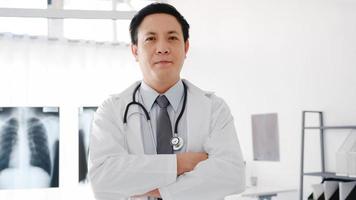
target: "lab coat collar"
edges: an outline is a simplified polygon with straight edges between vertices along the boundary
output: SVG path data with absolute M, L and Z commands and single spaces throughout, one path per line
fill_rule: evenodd
M 187 105 L 189 102 L 189 98 L 191 98 L 189 95 L 194 94 L 192 98 L 197 98 L 199 99 L 197 100 L 202 100 L 203 103 L 205 99 L 210 99 L 210 97 L 213 93 L 214 92 L 210 92 L 204 91 L 193 84 L 189 81 L 185 79 L 181 79 L 180 81 L 183 87 L 182 81 L 183 82 L 187 85 L 188 94 L 187 101 Z M 137 81 L 121 93 L 114 96 L 124 99 L 123 105 L 121 106 L 125 106 L 132 101 L 132 95 L 134 90 L 141 81 Z M 140 106 L 131 106 L 128 112 L 128 116 L 134 113 L 140 112 L 141 114 L 141 108 L 138 107 Z M 175 105 L 175 104 L 179 105 L 179 101 L 175 103 L 173 99 L 171 103 Z M 136 100 L 139 98 L 137 93 L 136 95 Z M 201 110 L 199 109 L 194 109 L 194 108 L 191 110 Z M 171 102 L 172 97 L 168 100 Z M 183 88 L 182 91 L 184 91 Z M 142 114 L 144 114 L 143 111 Z M 198 98 L 203 98 L 201 99 Z M 153 102 L 151 105 L 152 106 Z M 199 103 L 198 106 L 199 108 Z
M 179 104 L 182 99 L 184 92 L 184 87 L 181 79 L 179 81 L 163 94 L 161 95 L 165 95 L 169 101 L 175 112 L 177 112 Z M 142 81 L 140 89 L 140 93 L 142 96 L 143 104 L 146 109 L 146 110 L 150 112 L 156 99 L 160 94 L 143 81 Z
M 159 94 L 157 91 L 152 88 L 147 84 L 143 81 L 142 80 L 141 85 L 139 91 L 142 97 L 143 104 L 145 108 L 148 112 L 150 112 L 156 99 Z

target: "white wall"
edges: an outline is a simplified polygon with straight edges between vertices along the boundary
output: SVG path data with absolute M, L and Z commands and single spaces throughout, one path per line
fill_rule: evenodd
M 301 116 L 302 110 L 320 110 L 325 112 L 325 125 L 341 125 L 356 124 L 356 77 L 356 2 L 351 0 L 328 1 L 318 0 L 290 0 L 286 1 L 278 0 L 224 0 L 220 1 L 204 0 L 189 1 L 185 0 L 173 1 L 173 3 L 189 21 L 191 26 L 190 53 L 186 61 L 184 76 L 206 89 L 216 91 L 218 95 L 224 97 L 230 106 L 235 117 L 238 134 L 245 158 L 252 168 L 247 170 L 249 174 L 258 175 L 260 185 L 299 186 L 301 123 Z M 281 158 L 281 162 L 252 162 L 251 129 L 250 114 L 276 112 L 279 116 L 279 126 Z M 337 149 L 345 135 L 348 131 L 337 131 L 341 134 L 333 134 L 328 131 L 326 141 L 328 158 L 327 163 L 327 169 L 335 170 L 334 155 L 333 150 Z M 308 163 L 307 169 L 315 169 L 319 168 L 317 141 L 314 137 L 307 145 Z
M 299 183 L 301 120 L 301 111 L 310 109 L 325 111 L 325 124 L 334 125 L 356 124 L 356 95 L 355 90 L 356 56 L 356 3 L 351 0 L 290 0 L 286 1 L 268 0 L 221 0 L 216 3 L 211 0 L 177 0 L 171 1 L 191 23 L 191 47 L 184 67 L 183 76 L 202 88 L 214 91 L 228 102 L 235 118 L 239 138 L 248 167 L 248 175 L 258 175 L 260 185 L 293 186 L 297 187 Z M 35 83 L 30 82 L 41 74 L 30 73 L 30 78 L 11 82 L 13 86 L 13 97 L 2 93 L 0 101 L 1 105 L 38 105 L 42 103 L 61 106 L 62 115 L 61 128 L 61 164 L 61 174 L 60 189 L 35 190 L 11 191 L 7 193 L 1 192 L 0 196 L 10 199 L 21 199 L 27 197 L 34 199 L 66 199 L 86 195 L 90 196 L 87 189 L 78 188 L 76 181 L 76 144 L 77 132 L 76 109 L 83 104 L 95 105 L 110 93 L 127 87 L 116 83 L 121 83 L 119 79 L 125 75 L 118 74 L 114 65 L 92 68 L 82 71 L 75 67 L 68 70 L 68 76 L 64 84 L 67 91 L 60 91 L 61 82 L 54 82 L 55 91 L 47 91 L 51 96 L 41 93 Z M 252 162 L 251 127 L 250 114 L 278 112 L 279 122 L 281 162 Z M 334 146 L 327 151 L 330 158 L 347 131 L 339 134 L 327 134 L 327 147 Z M 317 142 L 313 140 L 308 145 L 308 169 L 318 168 L 317 158 L 318 152 L 314 147 Z M 132 58 L 132 68 L 125 69 L 131 75 L 126 77 L 130 82 L 138 77 L 139 71 Z M 77 94 L 79 86 L 85 86 L 85 83 L 77 84 L 76 73 L 89 76 L 84 79 L 88 85 L 83 93 Z M 63 70 L 50 68 L 49 72 L 61 71 L 60 77 L 53 76 L 54 80 L 67 76 Z M 329 158 L 327 169 L 335 169 L 335 164 Z M 0 69 L 11 74 L 11 70 L 0 65 Z M 18 94 L 15 89 L 27 86 L 28 92 L 21 88 Z M 26 77 L 25 72 L 19 71 L 20 77 Z M 72 95 L 67 97 L 61 94 Z

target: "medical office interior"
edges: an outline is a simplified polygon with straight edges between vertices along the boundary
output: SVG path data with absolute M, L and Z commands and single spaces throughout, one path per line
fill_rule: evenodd
M 356 0 L 228 0 L 167 0 L 162 2 L 173 4 L 190 23 L 190 48 L 182 70 L 182 76 L 205 90 L 213 91 L 225 100 L 231 109 L 246 166 L 246 189 L 245 193 L 226 196 L 225 200 L 271 199 L 276 200 L 319 199 L 356 199 L 356 77 Z M 97 106 L 110 95 L 122 91 L 142 76 L 139 67 L 131 53 L 128 26 L 131 18 L 138 9 L 155 1 L 137 0 L 0 0 L 0 199 L 12 200 L 33 199 L 39 200 L 94 199 L 87 176 L 88 145 L 91 120 Z M 31 137 L 31 131 L 38 135 Z

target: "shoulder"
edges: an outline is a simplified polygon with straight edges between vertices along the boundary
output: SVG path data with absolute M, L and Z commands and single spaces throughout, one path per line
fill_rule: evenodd
M 211 91 L 206 91 L 198 87 L 189 81 L 185 79 L 181 80 L 187 85 L 188 91 L 190 94 L 209 99 L 211 98 L 211 96 L 215 93 Z
M 102 103 L 101 105 L 120 104 L 120 102 L 125 101 L 131 101 L 132 99 L 132 95 L 135 88 L 139 83 L 141 81 L 136 81 L 135 83 L 130 86 L 120 93 L 117 93 L 109 95 Z
M 224 99 L 218 96 L 213 92 L 209 91 L 205 91 L 197 87 L 191 83 L 185 80 L 186 85 L 187 84 L 189 93 L 194 96 L 196 102 L 199 102 L 199 106 L 201 104 L 209 105 L 210 109 L 210 126 L 211 130 L 221 129 L 223 128 L 229 123 L 234 120 L 233 119 L 230 109 Z
M 206 105 L 210 105 L 211 113 L 211 123 L 214 128 L 217 124 L 223 125 L 232 120 L 233 117 L 232 117 L 230 109 L 224 99 L 216 95 L 215 92 L 207 91 L 203 90 L 186 80 L 184 80 L 188 87 L 188 91 L 189 91 L 191 95 L 193 95 L 197 102 L 201 104 L 205 103 Z
M 187 85 L 188 89 L 188 90 L 191 94 L 201 98 L 205 100 L 209 100 L 212 105 L 213 109 L 219 107 L 223 106 L 223 107 L 227 106 L 224 100 L 220 97 L 216 95 L 214 91 L 207 91 L 200 88 L 195 85 L 189 81 L 184 79 L 183 80 L 186 85 Z
M 140 81 L 137 81 L 129 87 L 120 93 L 112 94 L 107 97 L 99 106 L 96 112 L 96 114 L 101 115 L 99 114 L 106 115 L 113 115 L 114 118 L 120 117 L 121 114 L 123 109 L 125 109 L 126 104 L 132 100 L 132 95 L 135 88 L 139 82 Z

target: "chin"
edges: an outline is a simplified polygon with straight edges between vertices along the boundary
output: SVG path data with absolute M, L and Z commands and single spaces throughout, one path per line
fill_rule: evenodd
M 160 82 L 168 82 L 175 81 L 177 78 L 177 76 L 172 76 L 173 72 L 170 72 L 166 73 L 160 73 L 156 74 L 156 80 L 158 80 Z

